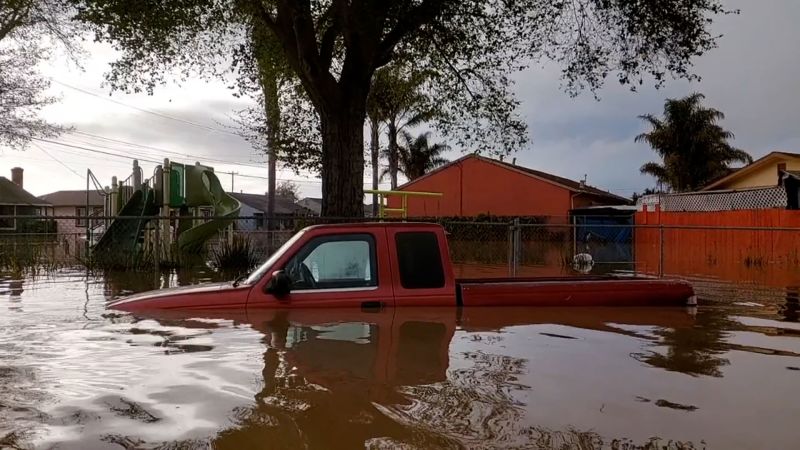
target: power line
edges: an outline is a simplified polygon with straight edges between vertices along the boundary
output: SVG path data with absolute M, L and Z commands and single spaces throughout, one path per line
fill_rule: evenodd
M 61 146 L 73 149 L 131 160 L 137 160 L 161 165 L 163 161 L 148 158 L 147 156 L 139 156 L 142 152 L 133 152 L 129 150 L 112 148 L 113 147 L 102 147 L 111 150 L 117 150 L 137 154 L 133 156 L 109 152 L 92 148 L 65 142 L 61 142 L 42 138 L 35 138 L 33 140 Z M 322 184 L 322 180 L 308 180 L 284 178 L 276 178 L 276 181 L 285 181 L 303 184 L 307 184 L 318 185 Z M 223 171 L 215 171 L 221 174 L 230 174 L 247 178 L 264 180 L 268 181 L 268 177 Z M 254 167 L 256 166 L 226 161 L 218 160 L 219 162 L 233 166 Z M 364 180 L 363 185 L 367 185 L 371 186 L 371 180 Z M 55 158 L 38 146 L 36 147 L 41 149 L 49 156 L 55 160 Z M 200 160 L 209 158 L 197 156 Z M 184 156 L 188 156 L 175 152 L 170 152 Z M 119 141 L 123 144 L 128 142 L 123 141 Z M 63 165 L 64 164 L 57 160 L 56 161 Z M 263 168 L 263 166 L 259 166 L 256 168 Z M 136 146 L 137 144 L 127 143 Z M 71 170 L 66 165 L 63 166 Z M 110 137 L 106 139 L 112 140 Z M 191 159 L 187 157 L 184 159 Z
M 265 168 L 265 164 L 234 162 L 236 161 L 225 160 L 203 155 L 195 155 L 162 148 L 145 145 L 108 137 L 75 130 L 70 133 L 75 134 L 82 135 L 101 140 L 135 147 L 175 155 L 189 159 L 189 158 L 214 162 L 246 166 L 257 168 Z M 105 148 L 114 149 L 109 147 Z M 100 145 L 96 144 L 91 144 L 94 145 Z
M 80 178 L 83 178 L 83 176 L 79 174 L 74 170 L 48 152 L 41 146 L 34 142 L 30 143 L 48 156 L 56 162 Z
M 52 81 L 58 84 L 85 94 L 142 112 L 177 121 L 189 125 L 202 128 L 211 131 L 223 133 L 236 136 L 245 139 L 245 135 L 231 131 L 205 125 L 144 108 L 135 106 L 74 86 L 68 84 L 55 79 L 51 78 Z M 190 155 L 149 146 L 138 144 L 79 131 L 72 131 L 76 134 L 81 134 L 92 137 L 118 143 L 169 153 L 205 160 L 227 164 L 244 165 L 249 165 L 253 167 L 262 168 L 254 163 L 252 164 L 228 161 L 205 156 Z M 286 168 L 285 163 L 282 168 Z
M 139 107 L 122 102 L 78 87 L 67 84 L 53 78 L 51 78 L 52 81 L 60 85 L 73 90 L 113 103 L 145 113 L 153 115 L 203 129 L 209 131 L 228 134 L 243 138 L 245 137 L 238 133 L 202 124 L 166 114 L 160 112 Z
M 82 158 L 83 160 L 75 162 L 82 164 L 90 164 L 110 170 L 116 170 L 115 167 L 122 167 L 129 168 L 130 164 L 117 159 L 105 158 L 101 159 L 90 153 L 83 151 L 77 151 L 67 148 L 58 148 L 59 153 L 67 154 L 74 158 Z M 39 160 L 41 161 L 54 162 L 50 160 Z M 113 168 L 109 166 L 115 166 Z
M 267 161 L 261 163 L 253 162 L 243 162 L 226 160 L 204 155 L 196 155 L 147 145 L 99 135 L 77 130 L 74 130 L 70 133 L 82 135 L 102 140 L 136 147 L 144 149 L 173 154 L 182 158 L 215 162 L 224 164 L 244 166 L 262 169 L 266 167 Z M 278 160 L 277 164 L 280 169 L 292 169 L 289 165 Z M 105 147 L 101 145 L 89 142 L 81 141 L 83 143 L 113 150 L 123 150 L 110 147 Z
M 32 138 L 37 141 L 38 141 L 80 150 L 110 156 L 132 160 L 138 160 L 162 165 L 163 161 L 161 161 L 141 157 L 137 157 L 108 152 L 96 149 L 68 143 L 55 141 L 41 138 Z M 317 185 L 322 183 L 321 180 L 282 179 L 276 177 L 276 181 L 287 181 L 302 184 L 312 184 Z M 233 175 L 242 177 L 265 180 L 269 180 L 267 177 L 238 173 L 233 173 Z M 230 174 L 233 172 L 217 171 L 215 173 L 226 174 Z
M 161 165 L 162 161 L 152 160 L 154 159 L 141 158 L 130 156 L 117 154 L 113 153 L 72 144 L 61 142 L 40 138 L 33 138 L 34 141 L 44 142 L 67 147 L 91 152 L 111 156 L 129 159 L 136 159 L 153 163 Z

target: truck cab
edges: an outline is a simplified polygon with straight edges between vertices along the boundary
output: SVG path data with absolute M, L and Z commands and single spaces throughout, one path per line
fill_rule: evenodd
M 291 306 L 296 307 L 371 307 L 429 305 L 455 305 L 456 288 L 444 230 L 438 225 L 408 223 L 398 224 L 371 224 L 320 226 L 307 228 L 297 235 L 276 253 L 274 260 L 268 261 L 244 282 L 253 286 L 247 300 L 248 308 Z

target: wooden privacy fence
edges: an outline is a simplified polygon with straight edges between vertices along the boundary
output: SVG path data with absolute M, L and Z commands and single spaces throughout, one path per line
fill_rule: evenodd
M 636 229 L 634 239 L 636 270 L 642 273 L 710 277 L 740 283 L 753 283 L 769 286 L 783 287 L 800 285 L 800 212 L 776 209 L 706 212 L 688 212 L 640 211 L 635 216 Z

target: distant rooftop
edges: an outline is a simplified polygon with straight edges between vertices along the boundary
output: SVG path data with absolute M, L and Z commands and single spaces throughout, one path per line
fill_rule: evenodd
M 62 190 L 43 195 L 39 197 L 54 206 L 85 206 L 87 203 L 87 194 L 86 190 Z M 89 206 L 104 206 L 104 200 L 101 194 L 94 190 L 89 190 Z
M 268 208 L 268 198 L 266 194 L 240 193 L 233 192 L 228 194 L 235 198 L 243 204 L 260 211 L 266 213 Z M 306 214 L 308 209 L 294 203 L 289 199 L 283 198 L 276 196 L 275 201 L 274 213 L 281 215 L 291 215 Z
M 51 206 L 48 202 L 34 196 L 5 177 L 0 177 L 0 204 L 5 205 L 17 205 L 40 206 Z

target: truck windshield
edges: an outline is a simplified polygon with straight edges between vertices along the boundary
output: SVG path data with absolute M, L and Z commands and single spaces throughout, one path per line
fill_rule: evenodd
M 275 263 L 293 244 L 299 240 L 304 233 L 304 231 L 300 231 L 293 236 L 274 253 L 258 268 L 248 276 L 248 278 L 241 284 L 247 285 L 251 285 L 255 283 L 263 277 Z

